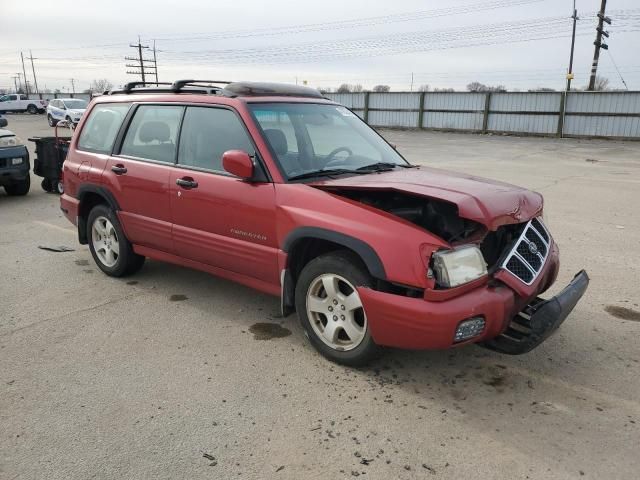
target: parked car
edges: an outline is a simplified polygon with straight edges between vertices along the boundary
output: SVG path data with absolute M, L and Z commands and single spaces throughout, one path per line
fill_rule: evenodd
M 9 130 L 3 128 L 7 126 L 7 120 L 0 116 L 0 186 L 4 187 L 7 194 L 12 196 L 25 195 L 29 192 L 30 186 L 30 169 L 29 154 L 27 149 L 22 140 Z
M 542 195 L 508 184 L 408 163 L 395 149 L 351 111 L 307 87 L 245 82 L 219 86 L 214 82 L 177 81 L 172 85 L 153 88 L 133 84 L 93 100 L 73 137 L 64 166 L 64 189 L 60 208 L 77 227 L 80 244 L 87 244 L 98 267 L 107 275 L 119 277 L 139 271 L 147 257 L 199 269 L 280 297 L 284 315 L 295 311 L 312 345 L 330 360 L 350 365 L 361 365 L 377 354 L 382 346 L 416 349 L 443 349 L 475 342 L 505 354 L 524 354 L 539 345 L 565 320 L 587 288 L 589 277 L 582 270 L 562 292 L 547 301 L 538 297 L 555 282 L 559 268 L 559 250 L 543 220 Z
M 70 125 L 78 123 L 87 108 L 87 101 L 80 98 L 55 98 L 57 99 L 50 100 L 47 106 L 47 121 L 49 122 L 49 126 L 54 127 L 59 121 L 64 120 Z
M 43 113 L 46 107 L 46 101 L 38 99 L 29 99 L 27 95 L 21 94 L 11 94 L 0 97 L 0 113 L 7 112 L 27 112 L 32 114 Z

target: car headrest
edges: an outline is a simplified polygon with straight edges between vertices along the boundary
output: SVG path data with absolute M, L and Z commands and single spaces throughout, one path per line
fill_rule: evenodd
M 168 141 L 170 138 L 170 128 L 166 123 L 158 121 L 148 121 L 141 126 L 139 136 L 140 140 L 144 143 L 149 143 L 155 140 L 162 142 Z
M 284 155 L 288 153 L 288 147 L 287 140 L 284 134 L 281 130 L 277 129 L 266 129 L 265 133 L 273 149 L 277 155 Z

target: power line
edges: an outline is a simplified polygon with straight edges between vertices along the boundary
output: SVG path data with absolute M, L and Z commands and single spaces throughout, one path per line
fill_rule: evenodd
M 611 60 L 621 80 L 627 91 L 628 90 L 629 90 L 628 86 L 619 69 L 612 55 L 610 50 L 606 50 L 609 54 Z

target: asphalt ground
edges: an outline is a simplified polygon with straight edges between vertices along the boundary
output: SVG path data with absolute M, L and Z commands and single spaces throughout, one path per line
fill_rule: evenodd
M 41 191 L 37 176 L 27 197 L 0 197 L 0 479 L 205 479 L 334 479 L 360 477 L 375 479 L 449 478 L 534 479 L 636 479 L 640 470 L 640 287 L 640 143 L 489 136 L 405 131 L 382 131 L 410 161 L 471 173 L 527 186 L 546 195 L 545 219 L 561 250 L 561 274 L 551 293 L 559 291 L 583 267 L 591 277 L 590 289 L 557 334 L 530 354 L 511 358 L 473 346 L 447 351 L 416 352 L 391 350 L 368 368 L 355 370 L 331 364 L 318 355 L 305 340 L 295 317 L 279 318 L 279 300 L 206 274 L 150 260 L 136 277 L 111 279 L 97 269 L 86 246 L 78 245 L 74 229 L 60 214 L 57 196 Z M 9 115 L 9 128 L 23 137 L 52 134 L 43 116 Z M 72 252 L 56 253 L 38 249 L 42 246 L 71 246 Z M 261 323 L 274 324 L 265 333 Z

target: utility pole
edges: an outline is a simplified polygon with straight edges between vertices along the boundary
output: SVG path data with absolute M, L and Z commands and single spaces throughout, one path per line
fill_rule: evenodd
M 600 48 L 608 50 L 608 45 L 602 43 L 602 37 L 609 37 L 609 33 L 604 31 L 604 23 L 611 24 L 611 19 L 605 16 L 605 13 L 607 0 L 602 0 L 600 12 L 598 14 L 599 21 L 598 23 L 596 40 L 594 43 L 595 47 L 594 58 L 592 66 L 590 81 L 588 90 L 592 92 L 595 88 L 596 77 L 600 53 Z
M 19 90 L 22 90 L 22 73 L 18 72 L 16 74 L 18 78 L 18 84 Z
M 75 94 L 75 85 L 74 80 L 72 77 L 70 80 L 72 87 L 72 91 L 71 95 L 73 98 L 73 94 Z
M 567 85 L 566 90 L 568 93 L 571 89 L 571 82 L 574 77 L 573 72 L 573 65 L 575 45 L 576 31 L 576 26 L 578 18 L 577 13 L 576 4 L 576 0 L 574 0 L 573 5 L 573 14 L 571 18 L 573 19 L 573 26 L 571 47 L 570 56 L 569 67 L 567 75 Z
M 410 89 L 411 93 L 413 90 L 414 78 L 414 74 L 412 71 L 411 76 L 411 84 Z
M 138 64 L 126 64 L 127 68 L 139 69 L 134 71 L 127 70 L 126 74 L 140 75 L 142 82 L 146 82 L 146 77 L 147 71 L 152 70 L 156 73 L 156 83 L 157 81 L 157 67 L 154 59 L 145 59 L 143 56 L 143 50 L 149 49 L 149 47 L 141 44 L 140 37 L 137 44 L 130 44 L 130 47 L 137 49 L 138 53 L 138 57 L 125 57 L 125 60 L 136 62 Z M 151 63 L 155 64 L 153 66 L 147 65 Z
M 29 95 L 29 91 L 28 82 L 26 74 L 25 66 L 24 61 L 24 57 L 22 52 L 21 51 L 21 56 L 23 72 L 24 77 L 25 81 L 25 87 L 26 91 L 25 92 L 28 97 Z
M 12 77 L 14 81 L 15 90 L 16 94 L 19 93 L 17 79 L 20 78 L 16 75 L 17 76 L 12 76 Z
M 153 59 L 155 75 L 156 85 L 157 87 L 159 82 L 158 77 L 157 60 L 156 51 L 156 42 L 154 38 L 153 45 Z
M 32 69 L 34 78 L 34 83 L 36 92 L 39 96 L 41 100 L 42 99 L 42 95 L 40 93 L 38 88 L 37 81 L 34 64 L 33 60 L 37 59 L 32 56 L 32 53 L 30 49 L 30 57 L 27 58 L 31 60 Z

